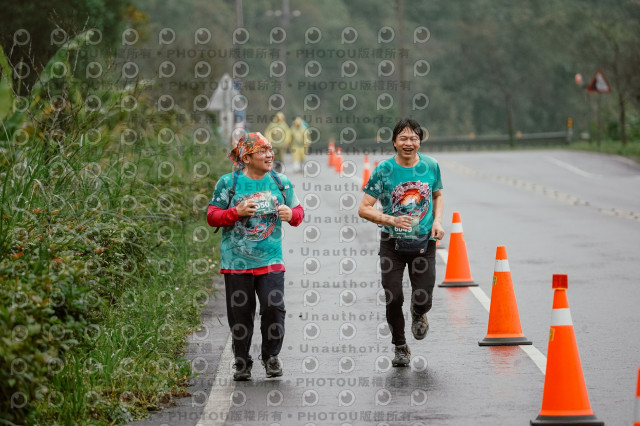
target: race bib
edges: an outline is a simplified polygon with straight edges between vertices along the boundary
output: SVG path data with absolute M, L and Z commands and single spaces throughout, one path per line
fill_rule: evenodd
M 419 229 L 419 217 L 412 217 L 411 229 L 407 229 L 391 226 L 389 226 L 390 230 L 391 230 L 390 235 L 397 238 L 417 238 Z
M 270 214 L 276 212 L 276 207 L 274 202 L 274 198 L 271 194 L 271 191 L 263 191 L 255 194 L 252 199 L 257 202 L 257 207 L 255 215 L 263 215 Z

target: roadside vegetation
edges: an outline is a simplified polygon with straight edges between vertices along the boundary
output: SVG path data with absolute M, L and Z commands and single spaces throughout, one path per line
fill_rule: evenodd
M 604 140 L 599 143 L 594 141 L 584 141 L 572 142 L 569 146 L 570 149 L 597 152 L 615 155 L 621 155 L 634 161 L 640 165 L 640 139 L 628 140 L 626 144 L 624 144 L 619 140 Z
M 85 33 L 69 41 L 49 62 L 28 96 L 17 96 L 21 91 L 5 77 L 12 75 L 7 59 L 0 50 L 2 104 L 0 108 L 0 337 L 0 424 L 121 424 L 173 403 L 171 399 L 182 394 L 192 368 L 183 358 L 186 335 L 199 325 L 201 306 L 212 296 L 211 275 L 217 270 L 216 235 L 206 226 L 205 215 L 210 193 L 221 169 L 222 150 L 213 137 L 192 137 L 198 131 L 186 113 L 176 108 L 169 112 L 157 111 L 147 91 L 153 87 L 153 81 L 122 82 L 117 75 L 99 91 L 88 91 L 77 76 L 78 56 L 90 34 Z

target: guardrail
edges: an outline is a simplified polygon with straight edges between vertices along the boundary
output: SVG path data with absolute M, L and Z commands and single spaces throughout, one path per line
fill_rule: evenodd
M 421 151 L 425 152 L 442 151 L 462 151 L 508 149 L 523 147 L 535 147 L 565 145 L 569 144 L 572 135 L 570 131 L 562 131 L 558 132 L 551 132 L 524 134 L 520 134 L 514 137 L 512 144 L 507 135 L 459 136 L 433 136 L 422 142 Z M 343 153 L 380 153 L 393 152 L 393 146 L 390 140 L 378 140 L 372 139 L 358 139 L 349 143 L 337 141 L 334 147 L 341 148 Z M 326 152 L 327 147 L 319 147 L 317 151 L 312 144 L 311 152 L 319 153 Z

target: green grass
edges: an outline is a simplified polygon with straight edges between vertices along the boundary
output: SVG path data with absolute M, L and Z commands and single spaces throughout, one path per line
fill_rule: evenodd
M 14 152 L 11 147 L 4 159 L 8 168 L 3 177 L 5 190 L 1 196 L 3 221 L 0 237 L 3 243 L 0 259 L 0 296 L 11 303 L 0 308 L 1 337 L 6 344 L 1 351 L 3 368 L 9 388 L 3 389 L 3 399 L 22 398 L 5 409 L 4 417 L 13 422 L 25 418 L 40 424 L 109 424 L 129 421 L 170 402 L 171 398 L 182 393 L 191 367 L 181 359 L 187 334 L 198 325 L 201 302 L 211 293 L 208 284 L 216 270 L 212 248 L 216 246 L 217 238 L 206 225 L 204 211 L 216 174 L 200 180 L 192 180 L 185 169 L 185 155 L 164 152 L 137 163 L 137 175 L 131 176 L 109 161 L 109 149 L 99 156 L 94 148 L 71 154 L 73 159 L 54 156 L 44 165 L 42 151 Z M 157 174 L 162 162 L 175 164 L 176 173 L 166 180 Z M 101 174 L 85 173 L 100 162 L 104 163 Z
M 597 152 L 624 156 L 635 161 L 636 163 L 640 164 L 640 140 L 629 140 L 626 145 L 622 145 L 621 141 L 611 140 L 606 140 L 599 143 L 595 141 L 589 142 L 582 141 L 572 142 L 569 146 L 570 149 Z
M 172 244 L 162 247 L 142 271 L 131 271 L 118 299 L 112 303 L 106 303 L 98 297 L 90 299 L 91 304 L 102 313 L 85 328 L 85 347 L 75 351 L 65 360 L 65 368 L 51 377 L 49 396 L 40 401 L 35 420 L 39 423 L 82 424 L 119 423 L 142 417 L 149 411 L 170 405 L 173 397 L 183 395 L 191 365 L 182 359 L 186 335 L 199 324 L 199 310 L 203 301 L 212 294 L 206 284 L 214 263 L 205 256 L 204 243 L 199 248 L 187 240 L 191 233 L 186 229 L 168 227 L 176 233 Z M 50 405 L 57 395 L 65 395 L 56 410 L 52 411 Z M 188 228 L 195 227 L 193 222 Z

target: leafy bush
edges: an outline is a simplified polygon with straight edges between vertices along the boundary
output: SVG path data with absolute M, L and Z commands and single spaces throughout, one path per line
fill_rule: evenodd
M 13 98 L 11 111 L 0 123 L 0 298 L 0 342 L 0 423 L 69 424 L 73 423 L 104 424 L 123 423 L 144 415 L 147 409 L 161 406 L 183 391 L 191 367 L 181 358 L 186 334 L 199 324 L 199 309 L 211 292 L 207 284 L 215 267 L 209 247 L 216 242 L 195 237 L 203 223 L 208 193 L 217 177 L 215 173 L 195 174 L 193 158 L 216 157 L 215 146 L 193 144 L 188 137 L 193 130 L 186 114 L 178 110 L 163 114 L 154 111 L 143 90 L 153 83 L 118 84 L 97 93 L 84 92 L 71 72 L 56 78 L 52 68 L 64 64 L 72 71 L 73 59 L 88 38 L 86 33 L 68 42 L 46 67 L 29 98 Z M 138 107 L 133 114 L 120 107 L 125 96 L 134 96 Z M 168 128 L 173 134 L 170 143 L 156 135 Z M 137 135 L 133 142 L 122 136 L 127 132 Z M 0 50 L 0 65 L 8 65 Z M 168 163 L 173 172 L 160 172 Z

